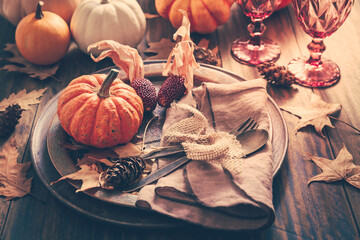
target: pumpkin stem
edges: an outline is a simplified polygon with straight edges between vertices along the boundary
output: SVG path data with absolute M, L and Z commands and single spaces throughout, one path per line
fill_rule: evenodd
M 108 0 L 102 0 L 101 3 L 102 4 L 107 4 L 108 2 Z
M 44 4 L 44 3 L 43 1 L 39 1 L 37 5 L 35 16 L 36 19 L 42 19 L 44 15 L 43 16 L 42 7 Z
M 98 93 L 98 96 L 102 98 L 105 98 L 110 97 L 110 93 L 109 91 L 111 86 L 113 82 L 117 77 L 119 73 L 119 71 L 115 69 L 111 69 L 109 73 L 103 82 Z

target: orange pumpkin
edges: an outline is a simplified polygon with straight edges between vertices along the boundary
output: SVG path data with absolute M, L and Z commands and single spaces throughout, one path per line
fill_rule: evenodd
M 231 13 L 230 9 L 235 0 L 166 0 L 155 0 L 155 6 L 160 16 L 166 19 L 169 19 L 174 28 L 180 28 L 182 21 L 182 15 L 179 11 L 179 9 L 185 10 L 191 23 L 191 32 L 197 32 L 203 34 L 207 34 L 215 31 L 218 26 L 224 24 L 228 19 Z M 282 0 L 277 10 L 278 10 L 290 4 L 292 0 Z
M 15 36 L 16 46 L 23 57 L 34 64 L 43 65 L 47 65 L 55 63 L 65 56 L 68 50 L 70 42 L 70 31 L 68 25 L 61 17 L 54 13 L 46 11 L 42 11 L 41 7 L 43 3 L 39 1 L 36 12 L 28 15 L 20 21 L 16 29 Z
M 188 16 L 191 23 L 191 31 L 200 33 L 205 34 L 215 31 L 218 26 L 224 24 L 230 16 L 230 9 L 235 0 L 201 0 L 203 1 L 195 0 L 155 0 L 155 6 L 160 16 L 164 18 L 169 19 L 174 28 L 180 28 L 182 21 L 182 14 L 177 10 L 182 9 L 186 11 Z
M 126 84 L 117 77 L 118 70 L 111 70 L 108 76 L 104 74 L 84 75 L 72 80 L 59 97 L 57 111 L 61 126 L 65 131 L 77 141 L 81 143 L 99 148 L 111 147 L 121 143 L 129 142 L 137 132 L 143 117 L 143 105 L 142 101 L 133 88 Z

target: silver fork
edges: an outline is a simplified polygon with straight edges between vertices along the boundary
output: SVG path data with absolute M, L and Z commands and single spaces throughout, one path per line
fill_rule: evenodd
M 249 130 L 253 129 L 257 129 L 259 125 L 252 117 L 248 117 L 245 121 L 238 126 L 233 129 L 230 133 L 236 136 L 237 136 L 242 133 Z
M 166 175 L 185 164 L 191 160 L 186 157 L 187 156 L 183 156 L 174 161 L 167 165 L 159 169 L 142 179 L 136 182 L 130 184 L 122 189 L 120 190 L 123 192 L 132 192 L 143 187 L 144 186 L 153 182 Z M 248 131 L 252 129 L 257 129 L 258 125 L 256 121 L 250 117 L 242 123 L 232 130 L 230 133 L 235 135 L 236 137 L 240 134 L 244 132 Z M 174 146 L 180 149 L 177 153 L 184 152 L 183 146 Z M 145 159 L 149 158 L 160 157 L 156 154 L 156 156 L 152 155 L 147 157 L 141 156 Z M 168 156 L 176 153 L 172 152 L 161 156 Z M 162 149 L 159 153 L 165 153 Z
M 142 155 L 140 156 L 144 159 L 150 159 L 155 158 L 164 157 L 179 153 L 183 153 L 184 152 L 184 148 L 180 145 L 175 145 L 177 146 L 172 146 L 162 147 L 158 149 Z M 249 130 L 258 128 L 259 124 L 251 117 L 248 117 L 245 121 L 240 124 L 230 131 L 230 134 L 232 134 L 236 136 L 236 137 L 242 133 Z

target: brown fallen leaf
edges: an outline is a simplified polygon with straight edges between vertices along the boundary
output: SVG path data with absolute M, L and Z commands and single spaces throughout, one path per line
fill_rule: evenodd
M 4 111 L 5 110 L 7 106 L 12 105 L 17 103 L 21 108 L 21 109 L 25 110 L 29 109 L 30 105 L 32 105 L 40 103 L 40 99 L 43 95 L 46 89 L 44 89 L 34 90 L 28 93 L 27 93 L 25 89 L 24 89 L 17 93 L 18 94 L 13 93 L 7 98 L 2 100 L 0 103 L 0 111 Z
M 6 197 L 5 200 L 10 200 L 17 197 L 22 197 L 30 193 L 32 178 L 26 178 L 26 175 L 30 167 L 31 162 L 20 163 L 22 164 L 17 163 L 17 159 L 19 154 L 17 150 L 17 146 L 14 140 L 9 140 L 3 147 L 0 153 L 0 195 Z
M 50 184 L 52 185 L 62 180 L 68 179 L 75 180 L 81 180 L 82 182 L 81 188 L 76 190 L 76 192 L 78 192 L 101 187 L 99 180 L 100 173 L 96 165 L 92 164 L 93 165 L 79 165 L 80 169 L 76 172 L 66 175 L 55 181 Z
M 22 56 L 18 50 L 16 46 L 16 44 L 12 44 L 8 43 L 3 50 L 12 53 L 13 56 L 8 58 L 0 58 L 0 60 L 4 60 L 8 62 L 7 64 L 2 67 L 0 67 L 0 70 L 4 70 L 16 72 L 22 72 L 27 74 L 31 77 L 33 78 L 37 78 L 41 80 L 43 80 L 49 77 L 53 77 L 53 76 L 57 71 L 59 67 L 59 64 L 44 66 L 36 65 L 31 63 L 24 58 Z
M 320 136 L 324 137 L 322 131 L 325 126 L 334 127 L 331 123 L 329 116 L 330 115 L 337 112 L 341 110 L 341 104 L 336 104 L 328 103 L 322 100 L 321 97 L 313 93 L 312 93 L 310 97 L 310 101 L 307 106 L 303 107 L 282 106 L 279 108 L 301 118 L 298 123 L 295 131 L 297 132 L 300 129 L 309 125 L 313 125 L 316 131 Z
M 123 158 L 131 156 L 137 156 L 141 154 L 141 147 L 137 144 L 131 143 L 133 142 L 129 142 L 127 143 L 122 145 L 118 145 L 114 147 L 110 148 L 118 155 L 119 158 Z
M 325 158 L 317 157 L 310 155 L 311 159 L 317 166 L 321 168 L 323 172 L 311 178 L 308 183 L 309 184 L 312 182 L 317 181 L 334 182 L 340 180 L 344 180 L 355 187 L 360 188 L 360 166 L 354 164 L 353 160 L 353 156 L 347 150 L 345 144 L 338 154 L 335 160 L 330 160 Z
M 103 156 L 97 156 L 96 154 L 92 154 L 90 151 L 89 153 L 85 153 L 83 158 L 78 159 L 78 165 L 90 165 L 94 164 L 98 162 L 100 162 L 106 165 L 107 166 L 113 166 L 114 164 L 114 163 L 110 161 L 110 160 Z
M 98 149 L 93 147 L 76 142 L 74 139 L 69 137 L 69 141 L 65 143 L 61 143 L 61 146 L 65 148 L 70 150 L 79 152 L 79 159 L 77 159 L 77 165 L 91 165 L 95 163 L 100 162 L 108 166 L 113 166 L 115 162 L 113 162 L 108 159 L 114 159 L 123 158 L 131 156 L 137 156 L 141 154 L 141 148 L 139 144 L 135 144 L 131 142 L 124 144 L 118 145 L 111 148 Z
M 203 37 L 199 42 L 194 49 L 194 56 L 197 62 L 209 64 L 217 66 L 221 66 L 221 62 L 218 53 L 218 47 L 214 47 L 213 49 L 209 49 L 209 40 Z M 177 43 L 166 38 L 162 38 L 159 42 L 149 42 L 148 45 L 149 47 L 142 52 L 150 57 L 145 58 L 148 60 L 159 59 L 166 59 Z
M 149 47 L 143 51 L 145 53 L 143 54 L 151 55 L 153 55 L 146 58 L 147 60 L 160 59 L 167 59 L 174 46 L 176 45 L 176 42 L 169 40 L 171 39 L 164 38 L 157 42 L 150 42 L 148 43 Z

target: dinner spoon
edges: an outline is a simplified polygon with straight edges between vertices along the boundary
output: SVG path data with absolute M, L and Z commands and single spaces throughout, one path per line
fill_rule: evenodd
M 260 149 L 265 145 L 268 140 L 269 136 L 268 132 L 263 129 L 252 129 L 242 133 L 237 136 L 237 140 L 241 143 L 244 153 L 245 157 L 246 157 Z M 146 185 L 147 185 L 172 172 L 183 165 L 190 161 L 186 156 L 183 156 L 165 166 L 158 169 L 149 175 L 136 182 L 130 184 L 122 189 L 120 190 L 123 192 L 131 192 L 139 189 Z
M 244 155 L 247 156 L 255 152 L 261 148 L 267 143 L 269 136 L 268 131 L 267 131 L 263 129 L 252 129 L 247 131 L 246 131 L 237 136 L 237 139 L 240 143 L 244 151 Z

